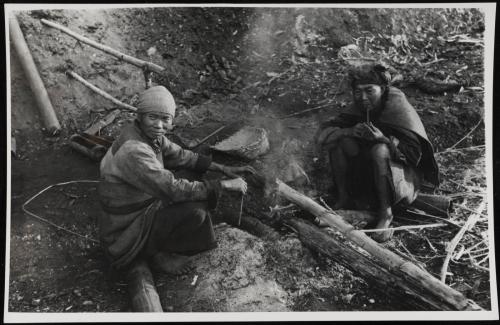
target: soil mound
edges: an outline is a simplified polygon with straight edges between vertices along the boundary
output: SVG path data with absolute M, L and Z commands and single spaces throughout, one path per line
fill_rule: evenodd
M 218 305 L 221 311 L 241 312 L 260 311 L 288 311 L 287 302 L 288 294 L 276 281 L 267 269 L 265 245 L 260 239 L 238 229 L 227 227 L 218 230 L 217 234 L 218 242 L 218 247 L 210 252 L 201 255 L 196 259 L 197 265 L 198 283 L 193 293 L 193 303 L 202 306 Z

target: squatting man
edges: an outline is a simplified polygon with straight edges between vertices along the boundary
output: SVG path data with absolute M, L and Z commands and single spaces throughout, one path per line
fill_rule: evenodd
M 353 104 L 338 116 L 322 124 L 316 135 L 316 141 L 319 152 L 327 152 L 337 194 L 337 199 L 334 209 L 349 208 L 378 210 L 378 220 L 375 229 L 388 229 L 393 219 L 393 207 L 410 205 L 415 199 L 424 180 L 435 187 L 439 184 L 438 169 L 433 153 L 433 149 L 419 116 L 400 90 L 390 85 L 391 76 L 385 67 L 379 64 L 366 64 L 351 69 L 348 76 L 353 95 Z M 380 243 L 389 240 L 393 233 L 390 229 L 373 233 L 372 237 Z
M 103 212 L 99 218 L 99 228 L 101 242 L 112 265 L 117 269 L 126 269 L 139 260 L 146 260 L 154 269 L 173 274 L 185 273 L 191 269 L 190 256 L 215 247 L 216 241 L 209 211 L 216 206 L 220 192 L 224 190 L 246 193 L 247 189 L 246 181 L 237 175 L 256 172 L 251 166 L 235 167 L 225 166 L 211 161 L 211 157 L 183 149 L 165 137 L 166 130 L 171 130 L 176 108 L 174 98 L 164 86 L 156 86 L 146 90 L 140 94 L 137 105 L 137 118 L 124 126 L 120 134 L 102 160 L 100 167 L 101 180 L 99 186 L 99 195 Z M 191 170 L 195 178 L 208 170 L 222 172 L 231 179 L 201 181 L 175 177 L 173 171 L 178 168 Z

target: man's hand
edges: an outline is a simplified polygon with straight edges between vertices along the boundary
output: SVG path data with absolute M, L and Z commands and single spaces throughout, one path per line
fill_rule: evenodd
M 365 138 L 370 141 L 381 142 L 385 142 L 387 139 L 383 133 L 370 122 L 369 124 L 363 123 L 365 130 Z
M 234 178 L 236 179 L 225 180 L 221 180 L 220 182 L 223 189 L 226 189 L 230 191 L 236 191 L 241 192 L 245 194 L 247 190 L 247 183 L 241 178 Z
M 240 176 L 239 175 L 243 173 L 246 173 L 255 174 L 256 172 L 254 168 L 248 165 L 240 167 L 227 166 L 223 166 L 222 171 L 223 173 L 229 177 L 235 178 L 239 178 Z
M 354 126 L 355 127 L 350 128 L 346 128 L 344 129 L 345 135 L 346 136 L 357 138 L 365 138 L 366 128 L 366 124 L 364 123 L 359 123 Z
M 359 138 L 364 139 L 369 141 L 380 142 L 385 142 L 388 140 L 383 133 L 370 122 L 369 124 L 365 123 L 360 123 L 356 124 L 353 128 L 350 129 L 350 136 Z

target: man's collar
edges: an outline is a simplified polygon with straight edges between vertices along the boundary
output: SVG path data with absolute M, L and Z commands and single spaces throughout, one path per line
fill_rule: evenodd
M 134 126 L 136 129 L 138 133 L 145 141 L 147 143 L 150 145 L 156 154 L 160 152 L 161 150 L 161 146 L 162 140 L 161 142 L 161 137 L 154 139 L 149 138 L 144 132 L 140 126 L 138 119 L 134 120 Z

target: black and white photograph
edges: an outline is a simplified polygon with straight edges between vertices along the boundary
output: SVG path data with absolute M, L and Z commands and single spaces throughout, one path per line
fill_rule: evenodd
M 493 197 L 493 73 L 496 3 L 368 4 L 173 4 L 5 4 L 7 116 L 7 174 L 4 317 L 5 323 L 173 321 L 449 320 L 499 320 L 495 261 Z

